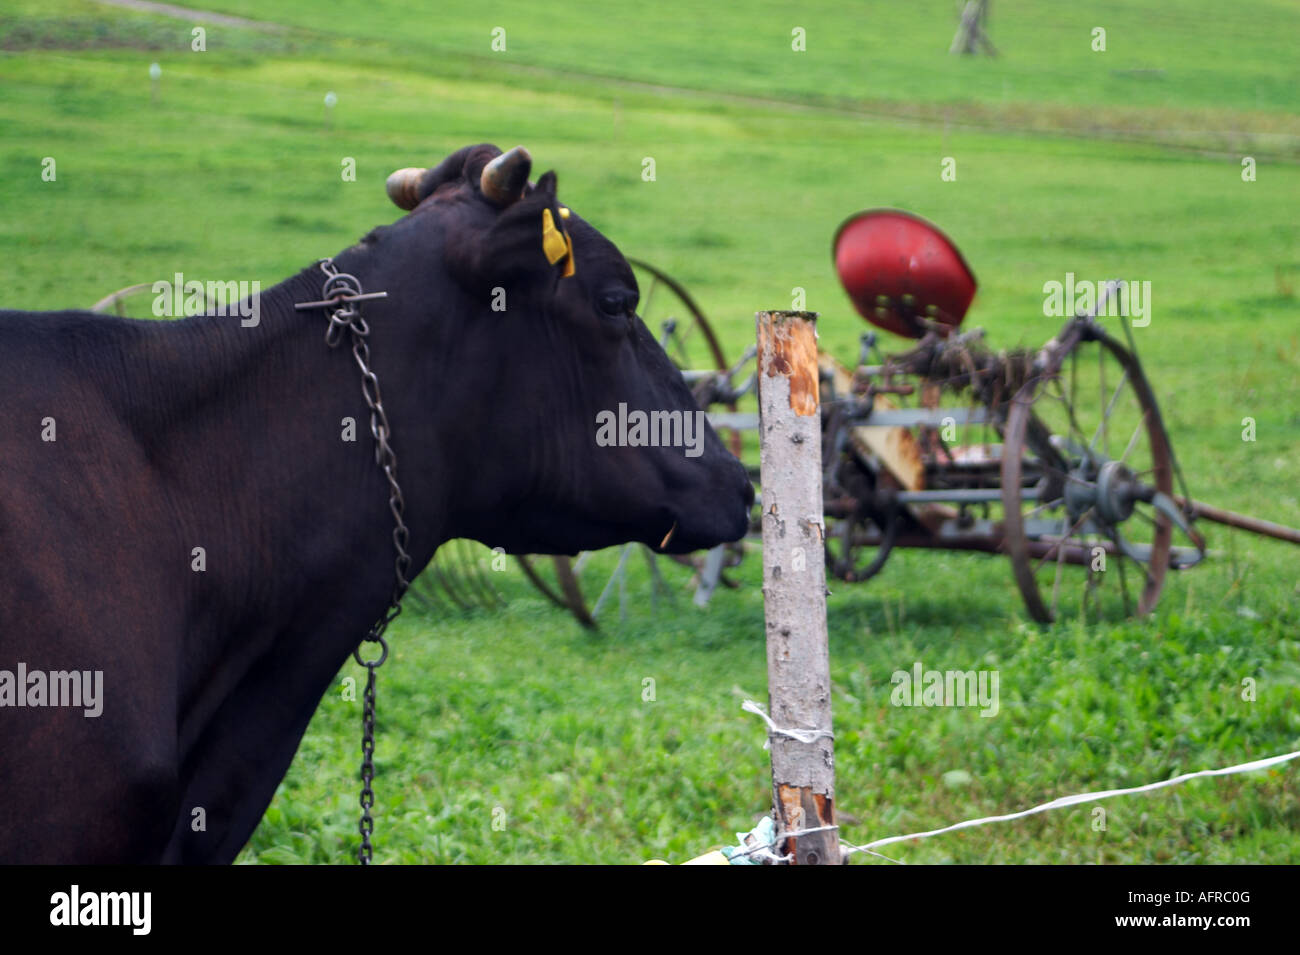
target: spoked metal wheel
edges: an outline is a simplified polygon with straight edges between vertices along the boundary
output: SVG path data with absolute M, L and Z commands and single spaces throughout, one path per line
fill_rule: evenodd
M 1015 579 L 1030 615 L 1044 624 L 1069 613 L 1093 620 L 1151 612 L 1157 604 L 1169 569 L 1191 566 L 1204 556 L 1204 542 L 1174 499 L 1176 464 L 1153 392 L 1134 353 L 1120 345 L 1093 322 L 1081 320 L 1071 345 L 1057 349 L 1040 374 L 1026 383 L 1012 400 L 1006 420 L 1001 470 L 1005 544 L 1012 562 Z

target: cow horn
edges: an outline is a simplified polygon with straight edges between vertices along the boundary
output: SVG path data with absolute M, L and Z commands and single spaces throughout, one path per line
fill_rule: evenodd
M 484 196 L 499 206 L 504 207 L 510 205 L 522 197 L 531 170 L 532 160 L 530 153 L 522 146 L 517 146 L 495 158 L 484 167 L 480 179 L 480 187 Z
M 387 196 L 400 208 L 408 211 L 415 208 L 421 200 L 419 193 L 421 182 L 428 169 L 409 167 L 395 171 L 387 178 L 386 185 Z

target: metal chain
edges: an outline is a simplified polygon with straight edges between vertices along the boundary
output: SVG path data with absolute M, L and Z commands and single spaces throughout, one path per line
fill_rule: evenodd
M 362 374 L 362 392 L 371 413 L 370 428 L 375 441 L 375 460 L 389 483 L 389 508 L 394 520 L 392 538 L 395 551 L 395 581 L 389 604 L 382 617 L 372 625 L 353 653 L 356 662 L 367 669 L 367 682 L 363 700 L 363 726 L 359 831 L 361 839 L 357 859 L 362 866 L 372 863 L 373 851 L 370 839 L 375 827 L 371 813 L 374 803 L 373 789 L 376 670 L 387 658 L 389 650 L 384 634 L 388 626 L 401 612 L 401 600 L 410 583 L 409 530 L 404 519 L 404 499 L 397 478 L 397 458 L 390 444 L 391 428 L 382 402 L 378 379 L 371 367 L 367 340 L 369 329 L 355 302 L 386 296 L 387 292 L 365 293 L 355 276 L 338 270 L 330 258 L 320 260 L 319 265 L 326 278 L 322 291 L 322 301 L 295 304 L 297 310 L 333 307 L 325 335 L 326 346 L 334 349 L 341 343 L 344 330 L 350 333 L 353 357 Z M 363 643 L 379 643 L 379 655 L 368 661 L 360 655 Z
M 358 860 L 361 865 L 369 865 L 372 860 L 373 852 L 370 840 L 374 827 L 374 822 L 370 812 L 374 804 L 374 794 L 371 786 L 374 770 L 373 762 L 374 744 L 375 700 L 375 667 L 367 665 L 368 675 L 363 698 L 363 733 L 361 777 L 362 783 L 360 798 L 361 814 L 359 824 L 361 842 L 358 852 Z

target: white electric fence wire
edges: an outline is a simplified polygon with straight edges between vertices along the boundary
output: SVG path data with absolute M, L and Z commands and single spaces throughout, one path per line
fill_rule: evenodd
M 1300 750 L 1222 768 L 1196 771 L 1140 786 L 1091 792 L 1061 797 L 1018 812 L 963 821 L 935 830 L 888 837 L 857 845 L 841 840 L 845 857 L 860 851 L 900 864 L 905 864 L 873 850 L 883 846 L 913 839 L 924 839 L 954 831 L 999 822 L 1011 821 L 1046 811 L 1119 796 L 1148 792 L 1180 784 L 1197 778 L 1222 776 L 1266 769 L 1300 757 Z M 810 730 L 778 727 L 757 701 L 744 700 L 742 710 L 760 717 L 768 727 L 769 736 L 780 735 L 810 744 L 821 738 L 835 738 L 829 730 Z M 757 846 L 737 854 L 746 855 L 752 853 L 771 862 L 789 862 L 789 856 L 778 856 L 770 852 L 770 846 Z M 811 829 L 803 829 L 779 834 L 772 844 L 778 844 L 786 838 L 838 827 L 828 826 Z
M 882 846 L 913 839 L 922 839 L 962 829 L 998 822 L 1014 820 L 1045 811 L 1118 796 L 1147 792 L 1175 785 L 1202 777 L 1221 776 L 1265 769 L 1300 757 L 1300 750 L 1224 768 L 1191 772 L 1169 779 L 1135 787 L 1092 792 L 1062 797 L 1019 812 L 964 821 L 940 829 L 878 839 L 859 846 L 843 842 L 845 855 L 857 852 L 869 852 Z
M 841 840 L 841 845 L 844 849 L 843 856 L 846 857 L 854 851 L 860 851 L 898 865 L 907 865 L 907 863 L 865 847 L 852 846 L 848 843 Z

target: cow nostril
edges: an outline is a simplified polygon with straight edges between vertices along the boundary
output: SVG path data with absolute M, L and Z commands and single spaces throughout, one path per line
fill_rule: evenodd
M 745 489 L 744 494 L 745 500 L 745 504 L 747 508 L 753 505 L 756 496 L 754 487 L 746 475 L 745 480 Z

